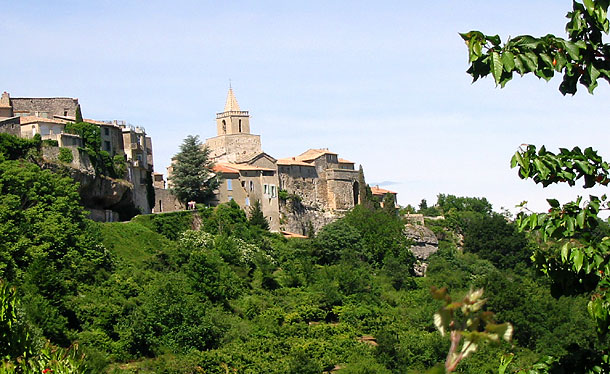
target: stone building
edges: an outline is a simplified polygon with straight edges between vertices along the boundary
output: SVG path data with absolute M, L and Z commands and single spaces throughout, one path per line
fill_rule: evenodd
M 241 110 L 235 97 L 232 88 L 229 88 L 224 111 L 216 114 L 217 130 L 217 136 L 206 140 L 206 145 L 210 151 L 210 157 L 218 162 L 225 162 L 238 163 L 247 162 L 261 153 L 262 151 L 260 136 L 256 135 L 250 133 L 249 112 Z
M 16 116 L 34 116 L 44 118 L 53 118 L 56 116 L 64 116 L 75 117 L 77 108 L 79 105 L 78 98 L 72 98 L 61 97 L 53 98 L 11 98 L 7 92 L 3 92 L 0 102 L 2 104 L 10 103 L 7 107 L 11 109 L 5 111 L 4 114 L 11 113 L 5 117 Z M 4 113 L 0 113 L 0 117 Z
M 268 220 L 271 230 L 292 232 L 305 234 L 309 226 L 317 230 L 335 219 L 359 202 L 357 176 L 353 162 L 339 158 L 337 154 L 326 149 L 311 149 L 297 156 L 278 160 L 263 151 L 260 136 L 251 133 L 249 112 L 241 110 L 233 91 L 230 87 L 225 104 L 224 111 L 216 114 L 216 136 L 206 140 L 205 144 L 208 148 L 211 160 L 216 164 L 215 171 L 221 173 L 222 181 L 215 194 L 214 203 L 221 203 L 233 200 L 247 212 L 256 199 L 261 202 L 263 213 Z
M 311 227 L 315 231 L 340 217 L 360 201 L 359 195 L 358 174 L 354 162 L 340 158 L 338 154 L 326 149 L 310 149 L 300 155 L 288 158 L 276 159 L 263 151 L 260 136 L 251 133 L 249 112 L 241 110 L 233 91 L 230 87 L 225 104 L 224 111 L 216 114 L 216 136 L 206 140 L 205 145 L 209 150 L 210 159 L 215 163 L 214 171 L 222 175 L 221 182 L 215 194 L 212 204 L 224 203 L 233 200 L 247 212 L 256 199 L 261 202 L 263 213 L 268 220 L 271 231 L 283 231 L 287 236 L 307 234 Z M 157 212 L 179 209 L 179 205 L 163 186 L 163 182 L 156 177 L 155 184 L 157 197 L 163 196 L 163 199 L 157 199 L 155 210 Z M 171 165 L 168 169 L 168 175 L 172 175 Z
M 277 163 L 280 187 L 286 194 L 292 198 L 281 205 L 282 222 L 286 231 L 305 233 L 310 225 L 316 231 L 359 203 L 358 173 L 354 168 L 353 162 L 339 158 L 337 154 L 326 149 L 310 149 L 300 155 L 289 158 L 279 159 Z
M 74 156 L 72 167 L 79 169 L 84 173 L 92 173 L 93 169 L 87 156 L 77 149 L 83 146 L 82 139 L 77 135 L 65 133 L 65 124 L 76 120 L 76 111 L 79 106 L 78 99 L 61 97 L 53 98 L 13 98 L 5 91 L 0 97 L 0 131 L 27 138 L 40 134 L 42 139 L 56 141 L 59 147 L 70 148 Z M 83 121 L 96 125 L 100 128 L 101 142 L 101 150 L 106 151 L 111 157 L 120 156 L 124 157 L 127 162 L 124 179 L 129 182 L 119 188 L 127 194 L 120 204 L 128 200 L 132 203 L 134 209 L 146 214 L 152 212 L 148 199 L 148 191 L 149 175 L 153 170 L 152 139 L 146 136 L 144 128 L 131 126 L 122 121 L 101 121 L 89 119 Z M 101 209 L 96 209 L 99 204 L 93 203 L 86 207 L 98 218 L 117 215 L 110 211 L 113 204 L 120 205 L 115 201 L 117 196 L 110 200 L 107 196 L 101 196 L 91 201 L 113 200 Z M 50 157 L 59 153 L 57 149 L 46 149 L 44 154 Z M 115 186 L 122 183 L 114 181 L 108 181 Z M 81 182 L 82 187 L 86 184 Z
M 373 186 L 375 187 L 371 187 L 371 191 L 374 198 L 378 201 L 379 201 L 381 207 L 383 207 L 385 195 L 389 194 L 393 197 L 394 204 L 397 208 L 397 197 L 396 199 L 397 194 L 396 192 L 388 190 L 381 188 L 378 186 Z

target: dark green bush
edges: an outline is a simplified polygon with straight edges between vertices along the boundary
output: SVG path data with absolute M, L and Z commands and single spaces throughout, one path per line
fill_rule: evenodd
M 62 147 L 60 148 L 59 149 L 58 160 L 64 163 L 69 164 L 73 162 L 73 154 L 71 149 L 63 147 Z

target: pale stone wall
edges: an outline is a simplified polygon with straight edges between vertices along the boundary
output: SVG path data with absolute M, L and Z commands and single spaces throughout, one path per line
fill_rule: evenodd
M 78 105 L 78 99 L 68 98 L 10 98 L 14 114 L 17 115 L 36 115 L 42 117 L 53 118 L 53 116 L 69 116 L 74 117 L 76 113 L 76 109 Z
M 102 142 L 102 150 L 107 151 L 112 156 L 125 153 L 124 141 L 123 136 L 122 130 L 120 127 L 113 125 L 109 124 L 107 125 L 100 125 L 101 134 Z
M 256 155 L 262 152 L 261 147 L 260 135 L 244 134 L 234 134 L 232 135 L 223 135 L 212 138 L 206 140 L 206 145 L 210 151 L 210 157 L 217 162 L 228 162 L 237 163 L 249 160 Z
M 21 131 L 19 119 L 15 117 L 15 119 L 8 120 L 0 122 L 0 133 L 5 133 L 10 134 L 16 136 L 20 136 Z
M 78 149 L 79 145 L 67 146 L 63 145 L 62 148 L 66 148 L 71 150 L 73 158 L 72 162 L 69 166 L 75 169 L 81 170 L 81 171 L 86 173 L 95 174 L 94 168 L 92 165 L 88 156 L 85 152 Z M 62 164 L 58 159 L 60 147 L 50 146 L 42 146 L 42 155 L 44 160 L 50 162 Z
M 234 200 L 247 213 L 256 200 L 260 201 L 262 210 L 269 223 L 270 230 L 274 231 L 278 231 L 280 227 L 279 204 L 278 198 L 279 188 L 277 176 L 275 172 L 262 172 L 258 170 L 244 170 L 237 174 L 224 174 L 216 194 L 217 198 L 217 202 L 222 203 Z
M 249 116 L 247 111 L 241 111 L 237 112 L 228 112 L 227 114 L 223 113 L 217 115 L 217 135 L 233 134 L 237 134 L 242 133 L 249 134 L 250 132 Z
M 153 213 L 157 213 L 177 211 L 186 209 L 186 207 L 178 201 L 176 197 L 172 194 L 170 190 L 162 188 L 155 187 L 155 205 L 153 209 L 152 208 Z
M 0 118 L 4 118 L 13 117 L 13 114 L 12 107 L 0 107 Z
M 146 185 L 147 169 L 138 166 L 134 166 L 138 163 L 132 161 L 127 163 L 127 180 L 133 184 L 133 200 L 135 207 L 139 209 L 142 214 L 150 214 L 152 211 L 148 201 L 148 193 Z

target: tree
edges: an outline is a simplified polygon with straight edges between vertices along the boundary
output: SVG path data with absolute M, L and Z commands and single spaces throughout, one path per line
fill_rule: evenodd
M 394 195 L 390 193 L 386 193 L 383 198 L 383 210 L 387 213 L 392 216 L 396 216 L 398 213 L 398 208 L 397 210 L 396 205 L 395 197 Z
M 586 87 L 591 94 L 598 85 L 598 79 L 603 78 L 610 83 L 610 44 L 603 43 L 603 34 L 608 35 L 610 24 L 607 13 L 610 2 L 606 0 L 584 0 L 583 2 L 573 1 L 573 10 L 567 13 L 568 22 L 566 25 L 567 39 L 550 34 L 538 38 L 527 35 L 522 35 L 509 39 L 502 45 L 499 35 L 486 35 L 479 31 L 472 31 L 460 34 L 468 46 L 470 67 L 467 72 L 473 77 L 474 81 L 491 74 L 496 84 L 502 87 L 511 80 L 515 71 L 521 75 L 532 73 L 548 82 L 556 73 L 563 74 L 563 80 L 558 89 L 563 95 L 576 93 L 578 82 Z
M 218 183 L 217 177 L 211 173 L 211 169 L 213 165 L 209 158 L 209 149 L 201 144 L 198 136 L 188 135 L 180 146 L 180 152 L 173 157 L 173 171 L 169 178 L 172 183 L 171 192 L 184 204 L 190 201 L 201 203 L 205 202 L 212 194 L 213 189 L 217 187 Z
M 358 176 L 358 181 L 360 204 L 368 209 L 375 209 L 375 204 L 373 198 L 372 192 L 370 188 L 366 183 L 362 166 L 360 164 Z
M 468 72 L 476 80 L 491 73 L 496 83 L 503 87 L 511 79 L 514 71 L 522 74 L 532 73 L 548 81 L 556 72 L 564 74 L 559 90 L 563 94 L 576 94 L 578 82 L 587 87 L 590 94 L 597 86 L 599 77 L 610 82 L 610 45 L 603 42 L 603 34 L 609 35 L 610 25 L 607 12 L 610 0 L 585 0 L 581 2 L 573 1 L 573 10 L 567 14 L 568 21 L 566 28 L 568 39 L 563 39 L 550 34 L 539 39 L 528 35 L 511 38 L 502 46 L 499 36 L 489 36 L 477 31 L 461 34 L 469 49 L 469 60 L 471 64 Z M 587 201 L 579 196 L 573 201 L 562 205 L 557 199 L 547 199 L 550 206 L 548 213 L 521 212 L 516 221 L 521 230 L 529 230 L 544 243 L 531 256 L 537 268 L 552 279 L 554 295 L 581 293 L 589 295 L 588 311 L 596 322 L 598 332 L 603 336 L 610 332 L 610 238 L 596 235 L 600 226 L 599 212 L 603 209 L 610 209 L 606 194 L 600 197 L 590 195 Z M 544 187 L 562 182 L 574 187 L 577 180 L 584 180 L 584 189 L 598 185 L 607 186 L 610 181 L 610 166 L 593 149 L 576 147 L 571 150 L 560 148 L 558 153 L 548 152 L 544 146 L 525 145 L 518 150 L 511 160 L 511 167 L 519 167 L 519 178 L 530 179 Z M 594 371 L 601 372 L 609 367 L 607 355 Z
M 265 217 L 262 210 L 260 200 L 255 200 L 253 204 L 249 210 L 249 216 L 248 223 L 253 226 L 257 226 L 265 230 L 269 230 L 269 226 L 268 222 Z
M 77 105 L 75 113 L 75 121 L 76 123 L 80 123 L 83 122 L 83 118 L 80 105 L 81 104 Z

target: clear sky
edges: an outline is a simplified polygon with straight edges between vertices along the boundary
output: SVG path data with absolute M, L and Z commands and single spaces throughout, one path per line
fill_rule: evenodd
M 489 198 L 496 210 L 528 200 L 532 209 L 546 209 L 545 197 L 559 197 L 563 202 L 584 191 L 565 188 L 544 189 L 530 182 L 521 181 L 509 166 L 510 157 L 521 143 L 546 144 L 546 148 L 592 146 L 610 158 L 608 138 L 608 85 L 603 82 L 592 97 L 583 87 L 575 97 L 564 97 L 558 92 L 559 78 L 547 83 L 531 77 L 512 80 L 504 90 L 496 89 L 490 78 L 472 85 L 467 70 L 467 50 L 458 33 L 476 29 L 506 37 L 522 34 L 543 35 L 549 33 L 564 35 L 565 14 L 571 7 L 571 1 L 389 1 L 63 1 L 5 1 L 0 24 L 0 88 L 15 97 L 78 97 L 86 118 L 124 120 L 143 127 L 153 138 L 155 170 L 162 173 L 184 137 L 191 134 L 205 138 L 216 136 L 215 114 L 223 109 L 230 78 L 241 109 L 250 111 L 252 132 L 262 136 L 263 150 L 277 158 L 294 156 L 310 148 L 326 147 L 363 166 L 368 182 L 399 192 L 399 203 L 417 205 L 423 197 L 433 204 L 438 193 Z

